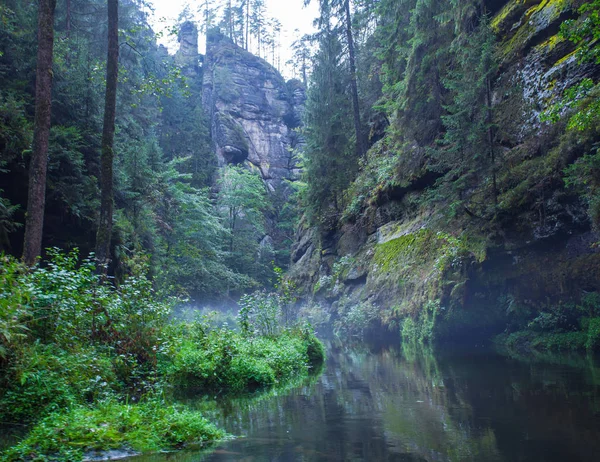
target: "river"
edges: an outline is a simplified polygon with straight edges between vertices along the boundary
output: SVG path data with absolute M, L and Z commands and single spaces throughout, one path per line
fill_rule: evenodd
M 305 383 L 282 392 L 272 392 L 257 398 L 223 402 L 218 408 L 206 411 L 208 417 L 238 437 L 223 443 L 208 452 L 192 451 L 134 458 L 134 462 L 253 461 L 549 461 L 600 461 L 600 367 L 589 358 L 578 356 L 551 356 L 531 358 L 516 358 L 477 348 L 466 350 L 444 349 L 435 353 L 425 350 L 402 350 L 396 346 L 372 346 L 328 342 L 328 354 L 323 373 Z

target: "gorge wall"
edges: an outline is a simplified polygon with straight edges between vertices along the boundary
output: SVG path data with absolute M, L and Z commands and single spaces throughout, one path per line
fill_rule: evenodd
M 541 121 L 541 114 L 552 105 L 565 88 L 571 87 L 586 77 L 598 79 L 599 66 L 578 64 L 572 44 L 558 36 L 560 24 L 566 19 L 574 17 L 580 2 L 564 0 L 486 1 L 492 13 L 491 26 L 496 35 L 499 70 L 493 84 L 492 93 L 501 164 L 498 170 L 499 213 L 492 223 L 472 214 L 448 222 L 437 207 L 419 205 L 427 188 L 433 184 L 426 171 L 425 146 L 411 146 L 411 159 L 403 164 L 400 184 L 383 186 L 369 192 L 371 199 L 358 216 L 351 219 L 340 218 L 333 226 L 319 228 L 303 223 L 298 231 L 289 276 L 303 295 L 309 316 L 343 323 L 375 324 L 428 340 L 432 339 L 489 338 L 492 334 L 520 329 L 541 313 L 553 314 L 554 307 L 580 303 L 586 295 L 600 291 L 600 237 L 592 228 L 586 212 L 587 205 L 573 190 L 564 186 L 563 170 L 576 159 L 587 153 L 598 140 L 598 133 L 568 134 L 560 122 L 553 125 Z M 385 160 L 395 154 L 384 142 L 373 145 L 366 157 Z

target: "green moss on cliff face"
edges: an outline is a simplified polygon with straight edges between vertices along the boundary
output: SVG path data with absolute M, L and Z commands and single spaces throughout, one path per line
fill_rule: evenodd
M 388 308 L 381 311 L 383 325 L 400 325 L 406 338 L 430 341 L 435 335 L 435 320 L 439 313 L 445 312 L 456 303 L 460 303 L 463 297 L 467 278 L 467 262 L 480 261 L 485 258 L 485 245 L 480 241 L 463 236 L 459 237 L 425 228 L 410 232 L 405 225 L 387 225 L 381 242 L 375 246 L 367 283 L 368 290 L 379 292 Z
M 571 8 L 574 0 L 543 0 L 536 5 L 530 6 L 523 13 L 519 14 L 530 2 L 514 0 L 506 5 L 493 19 L 491 24 L 493 29 L 496 33 L 506 32 L 507 38 L 501 42 L 499 53 L 501 61 L 509 61 L 519 55 L 536 35 L 545 30 L 552 24 L 559 20 L 560 16 Z M 513 23 L 509 28 L 509 22 Z M 517 31 L 512 34 L 512 30 Z
M 416 257 L 427 258 L 429 253 L 436 247 L 437 239 L 433 232 L 427 229 L 422 229 L 415 233 L 409 233 L 388 241 L 384 243 L 377 245 L 373 262 L 383 271 L 388 272 L 394 270 L 402 269 L 405 264 L 413 262 Z
M 513 0 L 506 2 L 505 6 L 493 17 L 490 25 L 496 34 L 502 33 L 509 29 L 522 12 L 526 10 L 531 4 L 535 3 L 535 0 Z

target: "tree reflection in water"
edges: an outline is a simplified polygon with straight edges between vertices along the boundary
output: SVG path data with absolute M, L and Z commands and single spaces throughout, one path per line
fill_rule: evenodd
M 224 443 L 209 452 L 188 451 L 181 453 L 140 458 L 145 462 L 171 461 L 175 462 L 208 461 L 487 461 L 595 461 L 600 451 L 600 368 L 591 360 L 579 357 L 517 358 L 481 350 L 448 350 L 435 352 L 420 348 L 374 347 L 329 341 L 327 362 L 322 374 L 286 390 L 248 398 L 228 400 L 216 406 L 206 401 L 195 401 L 195 406 L 205 409 L 207 416 L 233 434 L 244 436 Z

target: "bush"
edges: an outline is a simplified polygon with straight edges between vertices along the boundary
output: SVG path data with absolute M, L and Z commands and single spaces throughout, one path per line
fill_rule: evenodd
M 31 294 L 23 286 L 22 280 L 27 271 L 27 267 L 15 259 L 4 255 L 0 255 L 0 366 L 8 361 L 10 356 L 14 355 L 15 351 L 20 348 L 29 331 L 27 324 L 31 319 L 32 314 L 30 306 Z
M 511 350 L 520 351 L 534 350 L 541 351 L 551 351 L 555 352 L 562 351 L 584 351 L 586 344 L 586 334 L 582 332 L 544 333 L 529 331 L 519 331 L 509 334 L 505 334 L 497 337 L 496 341 L 499 345 L 504 346 Z
M 410 343 L 431 344 L 435 341 L 437 316 L 440 310 L 440 302 L 436 300 L 427 302 L 419 313 L 417 318 L 408 317 L 403 320 L 401 331 L 401 335 L 403 343 Z
M 278 337 L 258 337 L 249 339 L 245 336 L 225 329 L 218 329 L 208 333 L 201 339 L 192 340 L 182 337 L 178 346 L 173 347 L 176 352 L 173 358 L 166 357 L 161 370 L 175 388 L 198 393 L 218 393 L 237 392 L 268 387 L 279 382 L 285 382 L 298 375 L 306 375 L 311 366 L 323 361 L 324 353 L 322 344 L 309 329 L 300 329 L 288 330 Z
M 283 326 L 282 311 L 282 305 L 279 294 L 273 293 L 268 293 L 265 291 L 258 291 L 251 294 L 244 295 L 239 301 L 240 309 L 238 316 L 238 322 L 243 333 L 247 335 L 272 336 L 279 334 Z
M 246 328 L 240 333 L 223 326 L 215 330 L 208 320 L 177 324 L 169 321 L 173 300 L 158 298 L 144 274 L 134 274 L 116 287 L 96 274 L 92 257 L 78 263 L 77 251 L 66 254 L 51 249 L 51 261 L 30 270 L 13 258 L 1 256 L 0 271 L 0 418 L 4 421 L 21 421 L 35 424 L 26 439 L 5 454 L 6 460 L 80 460 L 88 450 L 129 449 L 145 452 L 178 447 L 184 444 L 221 438 L 223 434 L 194 413 L 181 410 L 151 397 L 165 397 L 169 385 L 185 390 L 215 393 L 249 391 L 306 376 L 312 364 L 323 360 L 323 347 L 308 327 L 291 329 L 282 324 L 281 305 L 293 300 L 289 285 L 282 295 L 257 293 L 247 297 L 246 311 L 240 317 Z M 139 399 L 146 403 L 134 406 L 122 404 Z
M 67 408 L 74 405 L 94 402 L 112 395 L 121 390 L 115 374 L 111 358 L 94 347 L 83 347 L 67 352 L 54 346 L 37 344 L 25 347 L 8 374 L 8 385 L 0 401 L 0 417 L 5 421 L 30 421 L 48 413 Z
M 593 318 L 589 320 L 587 336 L 586 347 L 589 350 L 595 351 L 600 349 L 600 317 L 596 317 L 598 318 Z
M 504 345 L 511 349 L 523 350 L 530 349 L 545 351 L 578 351 L 588 350 L 592 351 L 600 348 L 600 294 L 596 292 L 584 293 L 579 302 L 563 302 L 556 304 L 544 306 L 542 310 L 538 312 L 536 316 L 528 322 L 523 320 L 517 327 L 518 331 L 500 336 L 496 340 L 499 344 Z
M 378 321 L 379 317 L 379 309 L 374 305 L 367 301 L 357 302 L 355 303 L 346 298 L 342 298 L 339 302 L 338 307 L 338 318 L 334 323 L 334 331 L 337 335 L 342 334 L 346 335 L 363 336 L 368 329 L 372 327 L 374 323 Z

